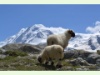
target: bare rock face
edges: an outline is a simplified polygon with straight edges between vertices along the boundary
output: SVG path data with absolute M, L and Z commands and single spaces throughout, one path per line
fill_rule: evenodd
M 96 54 L 98 53 L 92 53 L 94 54 L 90 54 L 87 59 L 88 62 L 92 64 L 96 64 L 96 61 L 100 59 L 100 55 Z
M 19 48 L 22 52 L 23 51 L 29 53 L 39 53 L 40 51 L 40 49 L 34 46 L 30 46 L 26 45 Z
M 77 58 L 72 60 L 70 60 L 70 63 L 74 66 L 79 66 L 77 65 L 82 66 L 90 66 L 90 64 L 85 60 L 80 57 Z
M 6 56 L 7 55 L 0 54 L 0 59 L 4 59 Z
M 7 51 L 10 50 L 18 50 L 23 51 L 29 53 L 38 53 L 42 50 L 41 47 L 37 47 L 40 45 L 35 46 L 37 45 L 24 44 L 8 44 L 4 46 L 1 48 Z
M 81 57 L 85 59 L 86 58 L 91 54 L 93 53 L 91 52 L 90 52 L 82 50 L 69 50 L 64 52 L 64 57 L 65 59 L 70 58 L 74 58 Z
M 76 68 L 76 71 L 89 71 L 89 68 L 87 68 L 83 66 L 79 67 L 81 68 Z
M 98 59 L 97 58 L 96 63 L 100 68 L 100 59 Z
M 24 44 L 18 44 L 14 43 L 12 44 L 8 44 L 2 47 L 2 49 L 9 50 L 18 50 L 20 47 L 26 45 Z

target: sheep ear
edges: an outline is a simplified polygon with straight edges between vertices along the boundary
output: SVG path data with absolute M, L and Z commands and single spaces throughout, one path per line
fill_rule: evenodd
M 68 33 L 71 34 L 72 32 L 72 30 L 68 30 Z

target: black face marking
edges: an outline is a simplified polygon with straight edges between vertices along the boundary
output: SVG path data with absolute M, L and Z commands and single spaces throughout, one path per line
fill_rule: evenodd
M 42 61 L 41 57 L 38 57 L 38 60 L 41 64 L 42 62 Z
M 74 32 L 70 35 L 73 37 L 75 37 L 75 33 Z
M 51 63 L 52 67 L 54 64 L 53 60 Z
M 52 41 L 52 46 L 54 43 L 54 41 Z
M 71 30 L 68 30 L 68 33 L 71 34 L 72 37 L 75 37 L 75 33 Z

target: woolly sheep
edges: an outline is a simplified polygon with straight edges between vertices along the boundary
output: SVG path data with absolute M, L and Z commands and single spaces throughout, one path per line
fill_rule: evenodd
M 68 30 L 64 32 L 65 33 L 59 34 L 57 35 L 53 34 L 49 36 L 48 36 L 47 40 L 47 44 L 48 46 L 51 45 L 56 44 L 60 45 L 65 49 L 66 48 L 71 37 L 75 37 L 75 33 L 71 30 Z
M 56 66 L 59 67 L 63 66 L 61 64 L 61 60 L 62 60 L 64 56 L 63 49 L 60 45 L 49 45 L 51 46 L 46 46 L 42 51 L 38 57 L 38 61 L 41 63 L 45 63 L 47 65 L 49 62 L 50 60 L 51 64 L 51 65 L 55 65 L 54 64 L 53 60 L 56 59 L 54 60 L 58 60 L 58 62 Z

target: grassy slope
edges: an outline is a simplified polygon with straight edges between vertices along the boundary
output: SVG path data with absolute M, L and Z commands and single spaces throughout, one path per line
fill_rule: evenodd
M 57 70 L 59 69 L 53 66 L 47 65 L 45 65 L 38 63 L 35 56 L 31 56 L 30 58 L 30 56 L 26 56 L 22 57 L 18 56 L 18 57 L 9 56 L 3 59 L 0 59 L 0 70 L 6 70 L 4 71 L 9 70 L 16 70 L 21 71 L 19 70 L 23 71 L 22 70 L 28 71 L 35 70 L 39 71 L 46 70 Z M 63 62 L 63 67 L 59 70 L 66 70 L 66 66 L 73 66 L 70 64 L 65 62 L 65 60 L 63 60 L 62 64 Z M 75 68 L 74 66 L 73 69 Z
M 11 51 L 9 51 L 5 53 L 7 56 L 8 54 L 8 56 L 2 59 L 0 59 L 0 72 L 1 70 L 5 71 L 9 70 L 12 71 L 16 70 L 17 71 L 35 71 L 33 70 L 40 71 L 47 71 L 45 70 L 51 71 L 49 70 L 58 71 L 56 70 L 65 71 L 69 71 L 67 70 L 73 71 L 74 70 L 75 72 L 76 69 L 82 67 L 80 66 L 73 66 L 69 63 L 68 62 L 69 60 L 73 60 L 71 59 L 65 59 L 62 61 L 63 67 L 61 68 L 56 68 L 55 66 L 45 65 L 38 63 L 37 59 L 36 58 L 37 54 L 35 54 L 32 56 L 28 56 L 28 54 L 22 52 L 14 51 L 15 52 Z M 89 70 L 94 70 L 95 68 L 95 66 L 87 66 L 87 68 L 91 69 Z

